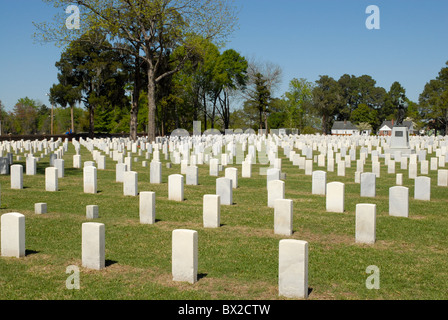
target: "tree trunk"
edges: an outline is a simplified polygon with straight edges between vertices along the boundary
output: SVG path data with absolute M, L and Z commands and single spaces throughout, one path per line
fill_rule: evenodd
M 268 127 L 267 116 L 267 112 L 265 112 L 264 116 L 265 114 L 265 135 L 268 136 Z
M 75 132 L 74 127 L 74 107 L 72 104 L 71 109 L 71 132 L 73 133 Z
M 326 135 L 327 133 L 327 116 L 324 114 L 323 113 L 322 120 L 322 131 L 323 135 Z
M 147 73 L 148 83 L 148 93 L 147 91 L 148 99 L 148 136 L 149 142 L 154 142 L 156 138 L 156 114 L 155 91 L 155 85 L 154 72 L 149 66 L 148 69 Z
M 138 101 L 134 101 L 132 104 L 130 114 L 130 139 L 134 141 L 138 140 L 137 139 L 137 135 L 138 117 Z
M 92 140 L 94 137 L 94 107 L 95 106 L 91 105 L 89 107 L 89 136 Z
M 130 115 L 130 139 L 136 142 L 137 138 L 138 116 L 139 103 L 139 99 L 141 87 L 140 80 L 140 61 L 137 56 L 135 60 L 134 73 L 134 86 L 132 95 L 132 99 Z
M 204 131 L 208 130 L 207 129 L 207 117 L 206 102 L 205 93 L 203 96 L 204 115 Z
M 215 115 L 216 106 L 216 102 L 217 98 L 214 99 L 213 108 L 212 115 L 211 124 L 211 128 L 214 129 Z
M 161 135 L 162 137 L 165 136 L 165 129 L 166 115 L 166 111 L 164 107 L 163 106 L 162 104 L 161 109 Z

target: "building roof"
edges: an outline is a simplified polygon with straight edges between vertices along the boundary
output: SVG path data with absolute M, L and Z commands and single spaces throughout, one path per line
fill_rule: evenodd
M 358 130 L 359 132 L 359 129 L 349 121 L 335 121 L 333 125 L 332 130 Z
M 386 126 L 391 129 L 394 127 L 393 121 L 383 121 L 383 122 L 380 126 L 381 130 L 384 126 Z M 407 127 L 409 129 L 411 129 L 413 124 L 412 121 L 403 121 L 403 125 Z

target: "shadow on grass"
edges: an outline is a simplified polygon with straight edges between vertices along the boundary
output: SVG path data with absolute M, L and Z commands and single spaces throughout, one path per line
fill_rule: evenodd
M 32 250 L 28 249 L 26 249 L 25 252 L 25 256 L 27 256 L 39 253 L 39 251 Z
M 201 279 L 206 277 L 207 275 L 207 273 L 198 273 L 197 278 L 198 281 Z
M 117 263 L 117 261 L 108 259 L 106 259 L 105 262 L 105 266 L 107 267 Z

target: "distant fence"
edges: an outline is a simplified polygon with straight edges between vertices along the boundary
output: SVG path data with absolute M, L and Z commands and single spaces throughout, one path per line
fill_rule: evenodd
M 67 138 L 70 142 L 73 139 L 79 140 L 81 138 L 86 139 L 91 137 L 88 133 L 80 133 L 78 134 L 71 134 L 49 135 L 45 134 L 25 135 L 20 135 L 4 134 L 0 135 L 0 141 L 10 141 L 31 140 L 29 141 L 38 140 L 42 140 L 46 139 L 49 140 L 52 138 L 57 141 L 60 137 L 63 140 Z M 131 135 L 128 133 L 95 133 L 94 136 L 96 138 L 125 138 Z M 146 133 L 138 133 L 137 136 L 139 137 L 143 137 L 147 135 Z

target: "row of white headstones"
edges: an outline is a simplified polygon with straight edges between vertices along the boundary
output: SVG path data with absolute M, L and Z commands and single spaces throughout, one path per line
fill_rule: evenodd
M 285 239 L 279 243 L 279 294 L 287 297 L 304 298 L 308 297 L 307 271 L 308 265 L 308 242 L 299 240 Z M 274 167 L 267 170 L 268 206 L 274 208 L 274 232 L 283 235 L 292 235 L 293 200 L 284 198 L 285 183 L 281 179 L 281 161 L 271 149 L 267 155 Z M 197 232 L 193 230 L 173 230 L 172 269 L 174 281 L 197 282 Z M 117 156 L 117 152 L 109 151 L 109 155 L 117 159 L 116 171 L 117 181 L 122 181 L 124 185 L 124 195 L 140 196 L 140 223 L 155 223 L 155 192 L 137 192 L 137 172 L 129 171 L 132 165 L 130 157 L 123 158 Z M 233 205 L 232 189 L 237 188 L 238 170 L 234 168 L 226 168 L 225 177 L 216 179 L 216 195 L 204 195 L 203 204 L 204 227 L 220 227 L 220 205 Z M 89 222 L 83 224 L 82 262 L 85 267 L 95 269 L 105 268 L 105 225 L 100 223 Z M 25 253 L 24 216 L 18 213 L 10 213 L 2 215 L 2 255 L 22 257 Z M 339 182 L 326 183 L 326 171 L 312 171 L 312 193 L 327 195 L 326 208 L 328 212 L 344 212 L 344 184 Z M 365 243 L 375 243 L 376 204 L 357 204 L 356 209 L 356 242 Z M 408 216 L 408 188 L 399 186 L 390 187 L 389 214 L 399 216 Z M 361 156 L 357 163 L 357 171 L 355 177 L 361 184 L 361 196 L 375 197 L 375 180 L 379 173 L 362 173 L 366 156 Z M 64 163 L 62 159 L 54 159 L 53 166 L 46 168 L 46 191 L 57 191 L 57 179 L 63 177 Z M 168 182 L 169 200 L 183 201 L 183 193 L 184 177 L 180 174 L 169 175 Z M 86 162 L 84 166 L 84 193 L 96 193 L 96 171 L 95 162 Z M 415 199 L 429 200 L 430 188 L 430 177 L 415 177 Z M 187 175 L 188 184 L 197 184 L 197 166 L 187 164 L 189 159 L 194 165 L 194 158 L 181 160 L 181 172 Z M 309 148 L 304 148 L 306 155 L 298 159 L 293 148 L 284 148 L 289 150 L 285 153 L 297 166 L 305 165 L 306 174 L 310 174 Z M 23 188 L 23 170 L 20 165 L 11 165 L 11 188 Z M 154 156 L 151 162 L 151 175 L 161 179 L 161 164 L 158 153 L 154 152 Z M 88 141 L 82 141 L 93 154 L 99 168 L 105 169 L 105 157 L 91 147 Z M 351 158 L 337 153 L 338 175 L 345 175 L 341 168 L 349 167 Z M 251 166 L 254 156 L 253 151 L 243 162 L 243 176 L 251 176 Z M 209 157 L 210 175 L 219 175 L 218 159 Z M 98 217 L 98 206 L 87 206 L 87 218 L 93 219 Z M 446 185 L 447 170 L 438 170 L 439 176 L 438 185 Z M 46 204 L 40 203 L 35 205 L 35 213 L 46 213 Z M 74 167 L 80 167 L 79 145 L 75 144 L 78 153 L 74 157 Z M 321 167 L 325 153 L 313 158 Z M 416 157 L 411 157 L 410 170 L 415 167 Z M 220 158 L 223 163 L 232 158 L 233 154 Z M 390 168 L 394 161 L 386 155 L 386 162 Z M 60 158 L 67 145 L 55 152 Z M 327 162 L 327 169 L 331 169 L 331 152 Z M 173 147 L 184 151 L 184 143 Z M 377 153 L 372 157 L 374 165 L 378 162 Z M 444 166 L 444 159 L 439 155 L 439 165 Z M 397 185 L 402 181 L 401 174 L 397 174 Z M 161 146 L 152 144 L 155 150 Z M 20 231 L 11 235 L 12 230 Z M 130 146 L 135 151 L 135 143 Z M 388 169 L 388 174 L 395 171 Z

